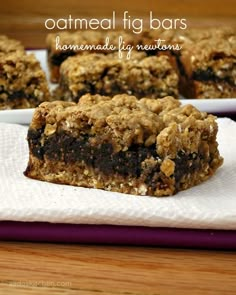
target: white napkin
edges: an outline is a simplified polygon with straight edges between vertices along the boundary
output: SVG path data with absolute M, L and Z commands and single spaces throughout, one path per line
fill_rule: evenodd
M 224 159 L 224 164 L 211 179 L 200 185 L 179 193 L 175 196 L 160 198 L 128 195 L 100 190 L 53 184 L 34 180 L 26 178 L 23 174 L 28 162 L 28 149 L 26 139 L 27 127 L 12 124 L 0 123 L 0 220 L 25 221 L 42 221 L 56 223 L 95 224 L 129 225 L 159 227 L 196 228 L 223 229 L 236 229 L 236 127 L 236 123 L 228 119 L 218 119 L 219 127 L 218 139 L 220 151 Z

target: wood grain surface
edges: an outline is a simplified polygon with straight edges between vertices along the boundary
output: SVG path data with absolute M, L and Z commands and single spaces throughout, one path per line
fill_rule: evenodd
M 127 10 L 132 17 L 140 17 L 144 19 L 148 17 L 151 10 L 156 18 L 187 18 L 188 27 L 197 26 L 212 26 L 231 25 L 236 26 L 236 0 L 200 0 L 196 1 L 192 0 L 183 0 L 179 1 L 173 0 L 141 0 L 137 2 L 136 0 L 124 1 L 116 0 L 103 2 L 92 0 L 85 1 L 71 0 L 42 0 L 38 3 L 31 0 L 9 0 L 7 1 L 1 1 L 0 18 L 0 34 L 5 34 L 11 37 L 20 39 L 27 48 L 45 48 L 45 37 L 49 31 L 45 27 L 45 20 L 52 18 L 56 20 L 60 18 L 68 18 L 69 14 L 74 18 L 102 18 L 111 17 L 112 11 L 116 11 L 117 27 L 119 29 L 119 21 L 123 16 L 123 12 Z
M 55 17 L 53 16 L 61 17 L 70 14 L 78 16 L 86 16 L 84 17 L 98 16 L 103 17 L 109 15 L 111 11 L 115 10 L 118 14 L 123 11 L 127 10 L 134 15 L 142 15 L 151 10 L 160 16 L 173 16 L 214 17 L 224 16 L 231 17 L 236 16 L 235 5 L 235 0 L 223 0 L 225 1 L 217 0 L 183 0 L 179 1 L 173 0 L 135 0 L 119 1 L 121 0 L 103 1 L 89 0 L 85 1 L 69 0 L 41 0 L 37 3 L 31 0 L 24 0 L 20 1 L 16 0 L 10 0 L 6 1 L 2 1 L 0 15 L 8 15 L 14 17 L 20 17 L 30 16 L 35 18 L 46 17 Z
M 1 242 L 0 247 L 0 294 L 83 294 L 87 295 L 106 294 L 154 295 L 175 294 L 187 295 L 192 294 L 235 294 L 236 286 L 236 252 L 155 248 L 147 247 L 129 247 L 85 245 L 46 244 L 34 243 Z

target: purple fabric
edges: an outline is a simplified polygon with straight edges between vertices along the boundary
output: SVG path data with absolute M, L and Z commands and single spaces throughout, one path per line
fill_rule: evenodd
M 146 227 L 124 226 L 100 225 L 86 225 L 64 224 L 57 224 L 37 222 L 24 222 L 2 221 L 0 224 L 0 240 L 30 241 L 41 242 L 83 243 L 92 244 L 109 244 L 124 245 L 157 246 L 179 247 L 217 249 L 236 249 L 236 231 L 216 230 L 185 229 L 169 228 L 156 228 Z
M 227 117 L 235 121 L 236 121 L 236 111 L 231 111 L 233 112 L 221 113 L 212 113 L 215 115 L 219 117 L 223 117 L 221 118 L 226 117 Z

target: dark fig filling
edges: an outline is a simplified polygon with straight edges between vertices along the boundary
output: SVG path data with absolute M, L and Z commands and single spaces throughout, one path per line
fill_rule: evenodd
M 87 135 L 80 136 L 79 138 L 75 138 L 63 132 L 48 137 L 45 141 L 42 147 L 40 143 L 40 140 L 43 129 L 37 130 L 30 129 L 28 133 L 28 139 L 33 155 L 41 160 L 45 157 L 54 161 L 62 161 L 68 164 L 74 163 L 78 161 L 84 161 L 89 167 L 97 168 L 105 174 L 116 173 L 120 174 L 124 176 L 131 175 L 139 177 L 141 173 L 141 164 L 146 158 L 155 157 L 157 156 L 155 146 L 149 147 L 149 148 L 136 145 L 132 146 L 129 150 L 125 152 L 121 151 L 117 153 L 114 153 L 112 143 L 103 143 L 98 146 L 94 146 L 90 145 L 89 138 Z
M 25 94 L 23 90 L 19 90 L 21 91 L 17 91 L 10 93 L 6 91 L 4 91 L 0 92 L 0 96 L 2 94 L 6 94 L 8 99 L 8 100 L 12 100 L 24 98 L 28 98 L 30 97 L 26 94 Z
M 71 136 L 65 132 L 56 133 L 48 137 L 44 141 L 44 145 L 41 145 L 40 140 L 44 130 L 43 128 L 37 130 L 31 129 L 28 132 L 28 138 L 30 149 L 33 155 L 42 161 L 45 157 L 46 158 L 52 161 L 61 161 L 68 165 L 83 161 L 87 165 L 102 172 L 105 175 L 118 174 L 124 177 L 132 176 L 137 178 L 141 176 L 143 170 L 142 166 L 142 162 L 146 159 L 154 158 L 155 159 L 159 158 L 154 145 L 147 147 L 139 145 L 133 145 L 126 151 L 114 152 L 112 144 L 107 142 L 93 147 L 90 143 L 88 135 L 84 135 L 77 138 Z M 178 189 L 181 178 L 185 175 L 201 169 L 202 156 L 196 153 L 190 154 L 180 152 L 175 160 L 175 173 L 170 177 L 174 177 L 176 181 L 176 188 Z M 165 188 L 165 177 L 160 170 L 160 164 L 157 164 L 145 177 L 145 182 L 148 186 L 150 188 L 154 190 L 158 182 L 160 183 L 159 187 Z
M 56 66 L 60 66 L 62 62 L 68 58 L 68 57 L 76 55 L 76 52 L 72 51 L 63 51 L 65 52 L 61 52 L 54 54 L 51 55 L 50 60 L 51 64 L 55 65 Z M 50 55 L 50 52 L 49 53 Z
M 35 104 L 38 99 L 33 93 L 29 94 L 26 94 L 23 90 L 19 90 L 19 91 L 12 92 L 10 93 L 6 91 L 0 91 L 0 103 L 5 103 L 7 102 L 12 104 L 16 106 L 20 105 L 23 102 L 21 101 L 25 99 L 29 102 L 35 105 Z M 7 95 L 3 98 L 1 98 L 1 94 L 2 96 L 3 94 Z
M 206 68 L 208 69 L 198 69 L 192 73 L 192 79 L 199 81 L 201 81 L 206 82 L 211 81 L 215 83 L 220 83 L 224 82 L 235 87 L 235 85 L 232 77 L 228 76 L 221 78 L 217 76 L 211 68 Z

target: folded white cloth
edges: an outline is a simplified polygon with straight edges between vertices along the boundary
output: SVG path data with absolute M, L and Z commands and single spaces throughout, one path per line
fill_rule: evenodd
M 224 158 L 224 164 L 211 179 L 195 187 L 179 193 L 175 196 L 159 198 L 140 196 L 136 196 L 91 189 L 47 183 L 26 178 L 23 173 L 27 165 L 28 157 L 28 148 L 26 139 L 27 127 L 12 124 L 0 123 L 0 220 L 25 221 L 41 221 L 57 223 L 96 224 L 129 225 L 159 227 L 227 229 L 236 229 L 236 123 L 228 119 L 218 119 L 219 127 L 218 141 L 221 154 Z

